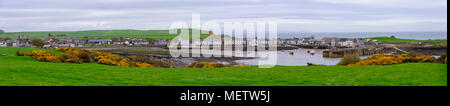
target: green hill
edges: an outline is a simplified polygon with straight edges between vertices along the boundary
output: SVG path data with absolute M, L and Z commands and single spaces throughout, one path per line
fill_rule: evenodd
M 387 43 L 416 43 L 421 42 L 425 44 L 438 45 L 445 45 L 447 44 L 447 40 L 424 40 L 408 39 L 393 38 L 389 37 L 371 37 L 369 38 L 364 38 L 367 39 L 376 40 L 380 42 Z
M 109 38 L 130 37 L 146 38 L 161 39 L 171 39 L 175 37 L 177 35 L 169 34 L 169 30 L 88 30 L 86 31 L 70 31 L 66 32 L 60 31 L 54 31 L 34 32 L 14 32 L 0 33 L 0 37 L 3 38 L 8 37 L 14 39 L 15 39 L 20 35 L 26 35 L 35 38 L 44 38 L 48 36 L 50 34 L 54 35 L 58 35 L 75 36 L 81 39 L 82 38 L 96 39 L 99 38 Z M 204 34 L 200 37 L 204 38 L 208 36 L 207 34 Z M 191 31 L 194 29 L 188 29 Z M 56 38 L 60 38 L 62 37 L 58 37 Z
M 0 53 L 9 54 L 9 56 L 0 56 L 0 86 L 447 86 L 447 65 L 435 63 L 411 63 L 381 66 L 282 66 L 277 66 L 274 68 L 261 69 L 256 66 L 237 68 L 206 68 L 202 69 L 184 68 L 149 68 L 121 67 L 90 63 L 77 64 L 73 63 L 60 63 L 40 62 L 30 57 L 25 57 L 13 56 L 16 49 L 26 50 L 30 49 L 0 47 Z

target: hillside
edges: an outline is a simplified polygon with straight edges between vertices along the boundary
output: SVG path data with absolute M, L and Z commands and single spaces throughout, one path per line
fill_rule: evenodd
M 421 42 L 425 44 L 438 45 L 445 45 L 447 44 L 447 40 L 424 40 L 408 39 L 393 38 L 389 37 L 371 37 L 369 38 L 365 38 L 367 39 L 376 40 L 380 42 L 387 43 L 416 43 Z
M 3 38 L 8 37 L 14 39 L 15 39 L 20 35 L 26 35 L 35 38 L 44 38 L 46 37 L 50 34 L 54 35 L 58 35 L 75 36 L 81 39 L 82 38 L 96 39 L 101 38 L 109 38 L 130 37 L 146 38 L 161 39 L 171 39 L 175 37 L 176 35 L 169 34 L 169 30 L 88 30 L 86 31 L 71 31 L 66 32 L 58 31 L 54 31 L 34 32 L 14 32 L 0 33 L 0 37 Z M 204 38 L 208 36 L 209 35 L 203 34 L 205 35 L 201 35 L 202 38 Z M 191 32 L 194 29 L 190 29 Z M 62 37 L 58 37 L 56 38 L 60 38 Z

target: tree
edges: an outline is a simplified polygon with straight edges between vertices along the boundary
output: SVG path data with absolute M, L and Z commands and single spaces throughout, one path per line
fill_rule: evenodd
M 395 38 L 393 39 L 397 38 L 393 35 L 391 35 L 390 38 Z
M 3 32 L 5 31 L 0 29 L 0 33 L 5 33 Z
M 41 48 L 45 45 L 47 44 L 47 43 L 40 39 L 32 39 L 32 41 L 30 43 L 35 46 Z

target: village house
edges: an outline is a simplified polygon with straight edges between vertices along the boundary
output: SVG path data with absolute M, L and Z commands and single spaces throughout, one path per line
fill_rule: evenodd
M 269 44 L 269 40 L 265 39 L 261 40 L 257 40 L 257 45 L 268 45 Z
M 276 39 L 278 40 L 277 43 L 277 45 L 280 45 L 285 44 L 285 40 L 280 38 Z
M 167 40 L 157 40 L 153 42 L 153 46 L 167 46 L 167 45 L 169 41 Z
M 83 40 L 77 40 L 79 39 L 73 36 L 69 37 L 66 36 L 63 38 L 55 40 L 51 39 L 48 38 L 43 41 L 45 41 L 49 43 L 48 45 L 44 45 L 44 48 L 54 48 L 71 47 L 83 47 L 85 45 L 85 41 Z
M 340 38 L 334 37 L 325 37 L 323 38 L 322 39 L 320 45 L 325 46 L 329 46 L 333 47 L 338 46 L 338 41 L 339 43 Z
M 356 41 L 355 46 L 356 47 L 364 47 L 365 45 L 364 46 L 364 42 L 363 38 L 356 38 L 353 40 L 356 40 L 355 43 Z
M 316 41 L 315 43 L 314 38 L 313 36 L 311 37 L 307 37 L 299 38 L 295 37 L 286 39 L 278 39 L 277 43 L 278 45 L 283 44 L 298 45 L 315 45 Z
M 218 39 L 212 39 L 214 40 L 205 41 L 207 42 L 203 41 L 202 44 L 203 45 L 222 45 L 222 41 Z
M 201 45 L 201 41 L 203 40 L 195 40 L 193 41 L 192 42 L 192 47 L 200 47 Z
M 246 39 L 246 44 L 250 46 L 256 46 L 257 45 L 257 41 L 254 39 Z
M 20 35 L 17 40 L 16 42 L 16 46 L 21 47 L 32 47 L 32 46 L 29 42 L 30 40 L 28 36 Z
M 357 39 L 342 38 L 330 37 L 326 37 L 322 39 L 322 45 L 326 46 L 335 47 L 356 47 L 357 41 Z
M 2 39 L 0 39 L 0 47 L 6 47 L 7 45 L 7 44 L 6 40 Z
M 99 45 L 112 44 L 112 40 L 110 39 L 89 39 L 87 42 L 88 44 Z
M 239 39 L 241 38 L 237 39 L 232 40 L 234 41 L 233 44 L 236 45 L 246 45 L 244 41 L 244 39 Z
M 147 39 L 141 38 L 136 38 L 132 40 L 131 43 L 133 45 L 149 45 L 149 41 Z
M 314 39 L 315 41 L 314 36 L 310 36 L 312 37 L 305 37 L 301 38 L 300 46 L 301 45 L 313 45 L 314 43 Z
M 112 38 L 113 44 L 118 45 L 129 45 L 130 43 L 130 39 L 129 38 L 125 38 L 125 39 L 121 37 L 119 38 Z
M 17 47 L 17 40 L 6 40 L 6 46 L 13 47 Z

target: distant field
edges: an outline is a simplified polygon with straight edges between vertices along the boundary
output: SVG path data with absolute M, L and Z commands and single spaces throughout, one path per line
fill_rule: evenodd
M 447 86 L 447 65 L 436 63 L 410 63 L 382 66 L 305 66 L 277 66 L 273 68 L 262 69 L 255 66 L 239 68 L 206 68 L 202 69 L 182 68 L 147 68 L 121 67 L 90 63 L 77 64 L 73 63 L 60 63 L 40 62 L 30 57 L 8 56 L 0 56 L 0 86 Z M 15 48 L 0 48 L 0 50 L 8 50 L 6 54 L 15 54 L 10 52 L 15 52 Z
M 7 37 L 14 39 L 15 39 L 20 35 L 26 35 L 35 38 L 44 38 L 48 36 L 48 34 L 61 35 L 66 34 L 64 35 L 71 36 L 75 36 L 81 39 L 84 38 L 94 39 L 105 38 L 114 38 L 125 37 L 123 38 L 130 37 L 144 38 L 163 39 L 171 39 L 177 36 L 169 34 L 169 30 L 90 30 L 88 31 L 83 31 L 63 32 L 16 32 L 4 33 L 0 34 L 0 37 L 4 38 Z M 201 38 L 205 38 L 209 35 L 201 35 Z M 56 38 L 60 38 L 62 37 L 58 37 Z M 192 29 L 189 30 L 192 31 Z
M 372 37 L 368 39 L 376 40 L 380 42 L 389 43 L 413 43 L 422 42 L 426 44 L 437 45 L 443 44 L 447 44 L 447 40 L 424 40 L 408 39 L 401 39 L 397 38 L 385 37 Z

